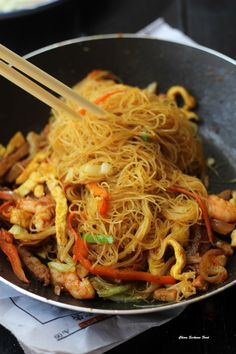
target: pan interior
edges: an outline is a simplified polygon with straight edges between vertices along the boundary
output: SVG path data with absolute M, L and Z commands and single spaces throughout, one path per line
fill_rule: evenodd
M 233 131 L 236 108 L 235 98 L 236 94 L 236 70 L 233 64 L 213 55 L 198 49 L 158 40 L 138 38 L 108 38 L 97 40 L 74 43 L 55 47 L 51 50 L 45 51 L 30 59 L 37 65 L 67 84 L 71 86 L 80 80 L 92 69 L 106 69 L 110 70 L 122 78 L 124 82 L 142 87 L 155 80 L 159 82 L 159 91 L 163 92 L 172 85 L 177 84 L 185 86 L 198 100 L 198 113 L 202 121 L 200 125 L 200 134 L 202 138 L 206 157 L 215 159 L 214 169 L 209 169 L 210 183 L 210 192 L 215 193 L 227 188 L 236 189 L 236 185 L 232 181 L 236 176 L 236 145 Z M 15 131 L 20 130 L 26 132 L 33 130 L 40 131 L 47 121 L 50 109 L 0 77 L 0 88 L 4 95 L 1 105 L 0 115 L 1 133 L 1 142 L 5 143 Z M 37 295 L 39 299 L 47 299 L 60 306 L 82 309 L 85 311 L 121 313 L 125 311 L 141 310 L 146 309 L 163 310 L 172 304 L 154 303 L 116 303 L 99 299 L 86 301 L 77 301 L 64 293 L 59 297 L 54 294 L 51 288 L 45 288 L 33 279 L 29 287 L 22 284 L 14 275 L 6 258 L 0 252 L 0 276 L 11 284 L 27 292 L 29 296 Z M 228 268 L 229 279 L 223 284 L 211 287 L 206 295 L 197 295 L 189 300 L 180 303 L 185 304 L 215 293 L 236 280 L 236 257 L 231 257 Z

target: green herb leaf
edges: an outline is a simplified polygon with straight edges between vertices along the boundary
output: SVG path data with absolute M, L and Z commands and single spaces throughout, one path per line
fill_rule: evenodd
M 114 237 L 110 235 L 96 234 L 84 234 L 83 237 L 84 240 L 89 243 L 93 243 L 102 244 L 107 243 L 112 244 L 114 242 L 113 238 Z

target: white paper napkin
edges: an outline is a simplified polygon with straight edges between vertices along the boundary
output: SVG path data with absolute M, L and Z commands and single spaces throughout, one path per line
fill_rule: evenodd
M 160 39 L 171 41 L 184 44 L 197 44 L 194 41 L 179 30 L 171 27 L 170 25 L 165 22 L 163 18 L 158 18 L 158 19 L 148 25 L 137 33 L 139 34 L 143 34 L 148 35 L 159 38 Z
M 43 353 L 58 354 L 69 354 L 102 353 L 137 335 L 150 328 L 164 324 L 181 313 L 185 307 L 169 312 L 134 316 L 106 316 L 68 310 L 40 302 L 11 290 L 8 286 L 1 284 L 0 287 L 1 296 L 0 307 L 0 323 L 11 331 L 17 338 L 26 354 L 39 354 Z
M 12 289 L 4 284 L 0 283 L 0 324 L 4 326 L 12 332 L 16 337 L 24 350 L 26 354 L 83 354 L 90 353 L 97 354 L 102 353 L 143 332 L 150 328 L 162 325 L 180 314 L 184 309 L 184 307 L 179 308 L 175 311 L 134 316 L 103 316 L 67 310 L 40 302 L 23 295 Z M 137 33 L 140 34 L 147 34 L 158 38 L 186 44 L 193 44 L 194 42 L 180 31 L 169 26 L 161 17 Z

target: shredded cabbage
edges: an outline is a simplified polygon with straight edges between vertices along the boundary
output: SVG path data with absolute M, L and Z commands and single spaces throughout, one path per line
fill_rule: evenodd
M 20 226 L 15 224 L 7 231 L 10 233 L 14 236 L 15 239 L 24 241 L 41 240 L 42 240 L 52 235 L 55 235 L 56 231 L 56 230 L 55 226 L 48 227 L 48 228 L 40 232 L 36 233 L 28 233 L 28 231 L 24 228 Z
M 52 269 L 56 270 L 60 272 L 75 272 L 75 266 L 73 264 L 63 263 L 62 263 L 58 261 L 50 261 L 52 262 L 48 262 L 48 267 Z

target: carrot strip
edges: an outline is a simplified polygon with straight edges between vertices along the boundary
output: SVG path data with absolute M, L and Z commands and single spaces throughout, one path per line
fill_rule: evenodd
M 103 95 L 99 97 L 95 100 L 94 101 L 95 104 L 98 104 L 102 102 L 108 98 L 109 97 L 117 93 L 123 92 L 125 90 L 123 89 L 119 89 L 106 93 Z
M 103 198 L 103 200 L 102 200 L 99 208 L 99 212 L 101 216 L 104 216 L 107 212 L 109 205 L 108 199 Z
M 82 108 L 79 110 L 80 115 L 84 116 L 86 112 L 86 109 Z
M 168 191 L 177 193 L 181 193 L 194 198 L 198 204 L 202 212 L 202 214 L 205 224 L 209 240 L 212 245 L 214 245 L 214 237 L 208 213 L 207 208 L 203 200 L 200 196 L 193 192 L 189 191 L 184 188 L 176 186 L 175 186 L 168 188 Z
M 74 260 L 78 261 L 92 274 L 102 276 L 110 277 L 115 279 L 136 281 L 137 280 L 146 281 L 161 284 L 175 284 L 176 280 L 172 276 L 166 275 L 168 276 L 155 276 L 150 273 L 141 271 L 121 270 L 115 269 L 110 267 L 99 265 L 93 266 L 91 262 L 86 258 L 84 250 L 84 241 L 78 233 L 74 229 L 71 223 L 73 218 L 73 214 L 70 214 L 68 220 L 68 226 L 70 231 L 74 234 L 76 241 L 73 250 Z
M 101 187 L 98 183 L 94 182 L 91 182 L 86 185 L 93 194 L 95 196 L 99 196 L 103 198 L 107 198 L 109 197 L 109 193 L 107 192 L 105 188 Z
M 99 265 L 95 265 L 97 266 L 92 267 L 89 269 L 90 273 L 94 274 L 95 275 L 111 277 L 112 278 L 122 280 L 129 280 L 133 281 L 137 280 L 151 282 L 161 284 L 175 284 L 176 282 L 175 278 L 171 276 L 167 275 L 168 276 L 157 276 L 153 275 L 150 273 L 141 271 L 121 270 Z
M 88 253 L 88 249 L 87 244 L 81 237 L 79 233 L 75 231 L 74 227 L 72 225 L 73 220 L 75 216 L 77 216 L 78 215 L 74 212 L 71 212 L 68 217 L 68 229 L 74 237 L 75 238 L 75 242 L 73 248 L 73 254 L 76 261 L 81 259 L 79 258 L 83 257 L 83 258 L 87 257 Z M 82 257 L 78 257 L 78 255 L 80 256 Z
M 96 197 L 97 196 L 101 197 L 102 199 L 99 209 L 99 212 L 101 216 L 105 215 L 109 207 L 109 200 L 110 196 L 106 189 L 102 187 L 95 182 L 91 182 L 86 185 L 89 189 L 92 194 Z
M 124 89 L 119 89 L 106 93 L 103 95 L 99 97 L 93 101 L 96 104 L 98 104 L 105 101 L 107 98 L 117 93 L 119 93 L 125 91 Z M 86 109 L 82 108 L 79 111 L 79 112 L 82 116 L 85 115 L 86 111 Z
M 11 234 L 2 228 L 0 231 L 0 247 L 5 254 L 8 258 L 15 274 L 20 280 L 26 283 L 29 283 L 29 280 L 26 278 L 17 249 L 13 243 L 13 238 Z

